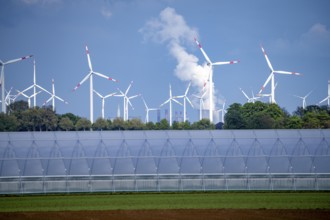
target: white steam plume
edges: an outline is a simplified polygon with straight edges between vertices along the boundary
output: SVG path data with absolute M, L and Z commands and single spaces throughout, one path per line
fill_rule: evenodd
M 194 45 L 193 39 L 198 36 L 197 30 L 188 26 L 182 16 L 176 13 L 176 11 L 172 8 L 168 7 L 161 11 L 158 18 L 152 19 L 147 22 L 144 27 L 139 30 L 144 36 L 145 39 L 150 39 L 158 43 L 163 43 L 167 45 L 170 53 L 177 61 L 177 63 L 174 73 L 181 81 L 191 81 L 193 85 L 200 93 L 208 77 L 209 69 L 205 62 L 202 66 L 198 64 L 198 58 L 194 55 L 189 53 L 184 46 L 185 45 L 189 46 Z M 204 102 L 205 106 L 209 106 L 209 98 L 207 93 Z M 213 97 L 213 103 L 216 104 L 215 99 L 217 98 Z M 207 82 L 206 89 L 209 85 Z

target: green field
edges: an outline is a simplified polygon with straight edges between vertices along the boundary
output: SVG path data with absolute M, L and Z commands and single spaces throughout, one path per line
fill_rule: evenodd
M 81 210 L 125 210 L 180 209 L 330 209 L 330 192 L 210 192 L 208 193 L 142 193 L 122 194 L 118 193 L 112 194 L 84 194 L 62 195 L 41 195 L 19 196 L 4 196 L 0 197 L 0 212 L 35 211 L 61 211 L 70 210 L 74 211 Z

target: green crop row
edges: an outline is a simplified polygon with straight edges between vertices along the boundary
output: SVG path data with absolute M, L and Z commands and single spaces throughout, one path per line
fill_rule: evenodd
M 4 196 L 0 197 L 0 212 L 37 211 L 61 211 L 70 210 L 74 211 L 83 210 L 136 210 L 169 209 L 330 209 L 330 192 L 211 192 L 209 193 L 155 193 L 107 194 L 84 194 L 62 195 L 41 195 L 19 196 Z

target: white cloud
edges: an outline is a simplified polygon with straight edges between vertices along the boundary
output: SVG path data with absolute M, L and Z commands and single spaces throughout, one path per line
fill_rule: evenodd
M 101 12 L 102 16 L 108 19 L 112 16 L 112 12 L 110 11 L 111 10 L 106 7 L 102 7 L 101 10 Z
M 198 35 L 196 28 L 188 26 L 184 19 L 184 17 L 176 13 L 175 9 L 168 7 L 159 13 L 159 17 L 149 20 L 144 27 L 139 30 L 143 35 L 145 40 L 151 40 L 158 43 L 163 43 L 167 45 L 170 53 L 177 62 L 174 72 L 179 79 L 186 82 L 191 81 L 193 86 L 200 92 L 208 78 L 209 68 L 205 63 L 201 65 L 198 63 L 198 59 L 195 55 L 188 52 L 186 46 L 196 45 L 193 41 Z M 208 96 L 204 102 L 205 106 L 208 106 L 209 100 Z M 215 105 L 218 100 L 217 100 L 214 93 L 213 102 Z
M 307 33 L 304 33 L 301 37 L 302 44 L 303 43 L 329 43 L 330 41 L 330 32 L 325 25 L 317 23 L 318 24 L 315 24 L 309 29 Z

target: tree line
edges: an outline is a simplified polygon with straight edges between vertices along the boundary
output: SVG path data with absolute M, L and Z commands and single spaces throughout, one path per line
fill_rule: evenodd
M 230 105 L 225 116 L 224 129 L 313 129 L 322 128 L 320 129 L 330 128 L 330 108 L 327 106 L 322 106 L 312 105 L 308 106 L 304 109 L 301 107 L 297 107 L 296 112 L 295 110 L 291 116 L 285 109 L 279 107 L 277 104 L 273 104 L 265 103 L 258 101 L 254 103 L 246 103 L 243 105 L 236 103 Z
M 190 121 L 180 122 L 174 121 L 171 127 L 166 119 L 163 119 L 159 122 L 154 123 L 152 122 L 144 123 L 139 119 L 133 119 L 125 121 L 121 118 L 116 118 L 112 120 L 99 118 L 93 123 L 86 118 L 75 115 L 71 113 L 61 114 L 57 114 L 53 111 L 51 106 L 29 108 L 27 101 L 18 101 L 9 105 L 6 113 L 0 113 L 0 131 L 73 131 L 96 130 L 166 130 L 170 129 L 175 130 L 191 130 L 214 129 L 296 129 L 319 128 L 330 128 L 330 109 L 326 106 L 318 106 L 312 105 L 305 108 L 299 107 L 291 116 L 286 110 L 281 108 L 276 104 L 271 104 L 259 102 L 251 103 L 247 103 L 243 105 L 236 103 L 230 105 L 225 116 L 225 123 L 212 124 L 207 118 L 193 123 L 188 122 Z
M 93 123 L 92 123 L 86 118 L 75 115 L 71 113 L 61 114 L 57 114 L 52 110 L 52 106 L 29 108 L 26 101 L 21 100 L 10 104 L 7 109 L 7 113 L 0 113 L 0 131 L 75 131 L 98 130 L 159 130 L 178 129 L 182 130 L 185 129 L 213 129 L 216 127 L 207 119 L 203 119 L 197 122 L 191 123 L 187 121 L 185 122 L 173 122 L 172 126 L 171 128 L 166 118 L 157 123 L 149 122 L 145 124 L 141 120 L 136 118 L 126 121 L 121 118 L 116 118 L 112 120 L 99 118 Z

